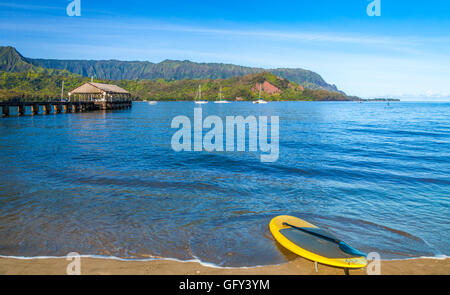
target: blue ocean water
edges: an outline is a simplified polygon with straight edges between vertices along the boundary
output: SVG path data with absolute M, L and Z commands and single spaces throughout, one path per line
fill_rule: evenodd
M 364 252 L 378 251 L 384 259 L 418 257 L 450 254 L 450 103 L 391 103 L 390 109 L 383 103 L 327 102 L 272 102 L 265 105 L 256 105 L 246 102 L 203 105 L 203 116 L 216 115 L 224 118 L 228 115 L 280 116 L 280 154 L 277 163 L 261 163 L 259 152 L 174 152 L 171 147 L 171 138 L 176 130 L 170 128 L 171 120 L 178 115 L 193 116 L 195 104 L 188 102 L 166 102 L 153 105 L 135 102 L 132 109 L 119 111 L 44 115 L 0 118 L 0 255 L 23 256 L 63 256 L 73 251 L 86 255 L 102 255 L 126 258 L 168 257 L 186 260 L 193 258 L 223 266 L 247 266 L 280 263 L 295 257 L 275 243 L 268 229 L 270 219 L 281 214 L 294 215 L 328 229 L 341 239 Z

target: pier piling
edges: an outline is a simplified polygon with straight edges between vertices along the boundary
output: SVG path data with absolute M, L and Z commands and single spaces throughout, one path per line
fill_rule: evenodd
M 37 115 L 39 112 L 39 104 L 34 104 L 32 105 L 31 106 L 31 114 L 33 115 Z
M 10 107 L 15 107 L 19 116 L 24 115 L 26 107 L 30 107 L 31 111 L 31 115 L 37 115 L 40 111 L 41 105 L 42 107 L 43 114 L 58 113 L 72 113 L 89 111 L 100 110 L 113 110 L 127 108 L 131 107 L 132 103 L 131 101 L 76 101 L 72 102 L 62 101 L 34 102 L 22 102 L 14 101 L 0 102 L 0 107 L 2 108 L 1 115 L 4 116 L 10 116 Z
M 5 116 L 9 116 L 10 112 L 9 111 L 9 106 L 2 106 L 2 115 Z
M 43 113 L 45 114 L 49 114 L 51 111 L 51 105 L 49 104 L 43 104 Z
M 61 113 L 61 105 L 60 104 L 56 104 L 52 107 L 54 107 L 54 112 L 57 113 Z
M 22 104 L 21 104 L 17 106 L 17 111 L 19 116 L 20 116 L 24 115 L 25 111 L 25 106 Z

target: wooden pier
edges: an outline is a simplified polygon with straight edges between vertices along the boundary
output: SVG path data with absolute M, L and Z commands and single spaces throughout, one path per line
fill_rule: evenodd
M 132 104 L 131 99 L 126 101 L 77 101 L 71 102 L 67 101 L 33 102 L 26 102 L 14 101 L 0 102 L 0 105 L 2 109 L 2 116 L 10 116 L 10 108 L 16 108 L 18 116 L 25 115 L 25 107 L 31 107 L 31 115 L 38 115 L 41 109 L 43 114 L 58 113 L 69 113 L 84 112 L 98 110 L 114 110 L 131 108 Z
M 116 85 L 99 83 L 87 82 L 68 93 L 69 97 L 67 101 L 63 100 L 63 88 L 61 92 L 61 99 L 57 100 L 44 102 L 16 101 L 12 101 L 0 102 L 0 105 L 2 109 L 2 116 L 9 116 L 11 107 L 16 108 L 19 116 L 24 115 L 26 107 L 31 107 L 31 114 L 34 115 L 38 114 L 41 107 L 44 114 L 55 113 L 70 113 L 91 111 L 98 110 L 113 110 L 131 108 L 132 104 L 132 98 L 131 93 Z

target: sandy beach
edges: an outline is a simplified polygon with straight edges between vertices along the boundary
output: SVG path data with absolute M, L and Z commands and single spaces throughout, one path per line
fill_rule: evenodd
M 88 275 L 317 275 L 345 275 L 343 270 L 319 264 L 318 272 L 315 271 L 314 263 L 302 258 L 298 258 L 283 264 L 248 268 L 226 268 L 208 267 L 196 262 L 183 262 L 168 260 L 136 261 L 124 261 L 112 259 L 94 258 L 81 258 L 81 275 Z M 70 262 L 63 258 L 30 259 L 0 258 L 0 275 L 65 275 L 67 266 Z M 381 274 L 388 275 L 450 275 L 450 259 L 435 259 L 421 258 L 417 259 L 386 261 L 381 262 Z M 350 275 L 366 275 L 366 269 L 350 270 Z

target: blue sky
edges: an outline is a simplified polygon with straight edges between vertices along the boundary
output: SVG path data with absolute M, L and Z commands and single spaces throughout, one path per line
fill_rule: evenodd
M 381 0 L 381 17 L 369 17 L 366 12 L 369 0 L 249 1 L 185 1 L 176 0 L 154 1 L 103 1 L 81 0 L 81 17 L 70 17 L 66 15 L 67 0 L 47 1 L 0 1 L 0 44 L 14 46 L 27 58 L 147 60 L 157 62 L 167 59 L 190 60 L 200 62 L 219 62 L 268 68 L 282 67 L 303 68 L 319 72 L 328 83 L 334 84 L 349 94 L 365 97 L 381 97 L 390 96 L 411 99 L 432 100 L 448 100 L 450 96 L 450 1 L 444 0 Z

